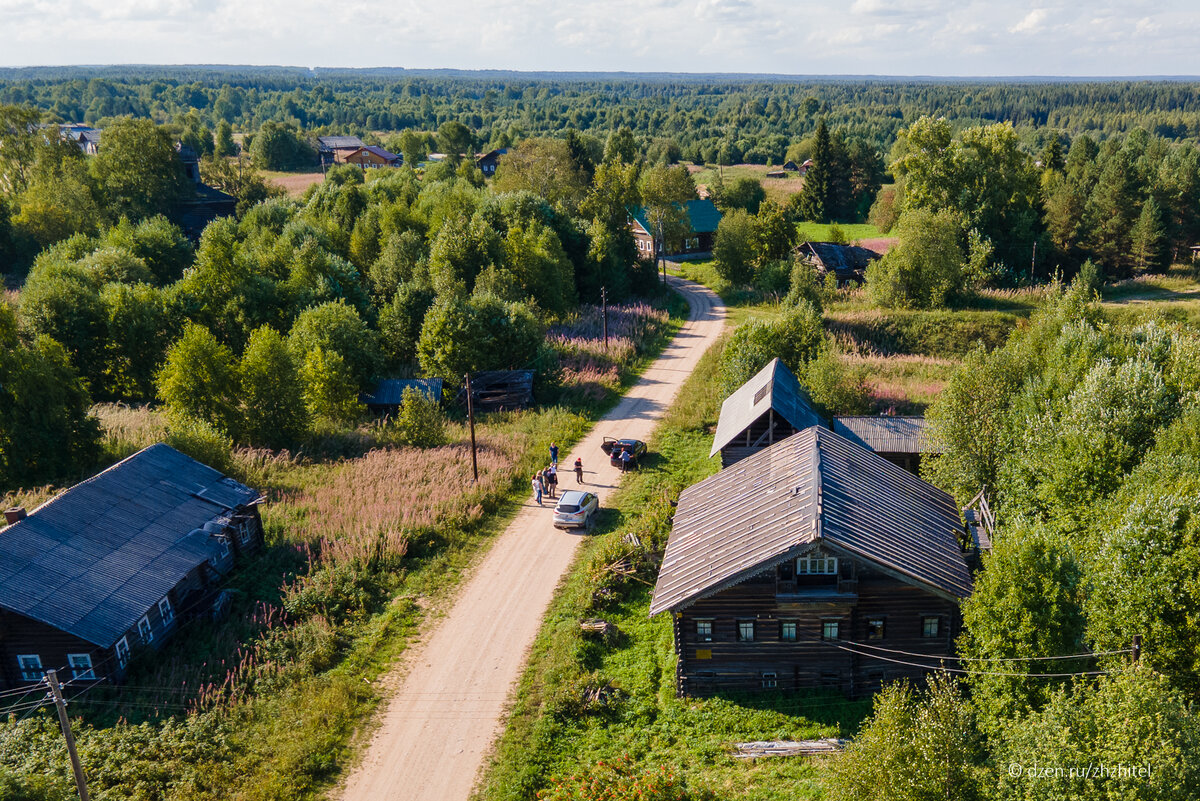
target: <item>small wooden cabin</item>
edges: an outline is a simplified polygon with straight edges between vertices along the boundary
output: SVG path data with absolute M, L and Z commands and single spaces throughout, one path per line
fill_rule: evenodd
M 776 358 L 723 402 L 710 455 L 721 454 L 722 468 L 726 468 L 742 459 L 789 437 L 801 430 L 814 425 L 826 425 L 825 421 L 812 407 L 802 387 L 786 365 Z
M 882 257 L 880 253 L 860 246 L 825 242 L 803 242 L 795 250 L 797 257 L 810 264 L 822 275 L 831 273 L 835 275 L 839 287 L 861 284 L 865 281 L 865 271 L 870 262 Z
M 972 590 L 959 512 L 952 497 L 855 443 L 821 426 L 812 426 L 686 489 L 680 496 L 649 614 L 672 614 L 679 694 L 701 696 L 721 692 L 836 688 L 850 696 L 872 692 L 888 679 L 917 678 L 937 666 L 937 657 L 951 655 L 960 627 L 959 604 Z M 886 649 L 908 651 L 900 665 Z
M 934 442 L 928 422 L 921 416 L 841 416 L 834 419 L 833 431 L 873 451 L 889 461 L 919 476 L 922 456 L 939 454 L 941 450 Z
M 476 165 L 486 177 L 490 177 L 494 175 L 498 167 L 499 162 L 502 156 L 508 153 L 508 148 L 498 148 L 476 156 Z
M 344 163 L 353 164 L 362 168 L 399 167 L 402 162 L 402 157 L 383 148 L 375 146 L 363 146 L 347 154 L 344 158 Z
M 184 619 L 209 612 L 217 598 L 215 586 L 240 557 L 260 547 L 263 531 L 258 510 L 259 493 L 163 444 L 153 445 L 62 493 L 26 515 L 23 509 L 8 510 L 9 525 L 0 531 L 0 690 L 41 681 L 44 669 L 63 668 L 69 678 L 116 680 L 123 676 L 132 652 L 142 648 L 160 648 Z
M 711 252 L 714 246 L 716 233 L 722 214 L 710 199 L 695 199 L 686 201 L 685 205 L 690 231 L 684 238 L 681 248 L 662 253 L 665 256 L 691 255 Z M 651 231 L 652 225 L 647 219 L 645 206 L 630 210 L 630 226 L 640 259 L 655 259 L 657 252 L 657 231 Z
M 443 382 L 442 378 L 426 378 L 422 379 L 386 379 L 378 382 L 372 392 L 360 394 L 360 401 L 372 414 L 396 414 L 402 402 L 405 389 L 412 388 L 420 392 L 430 399 L 438 402 L 442 400 Z
M 317 150 L 322 164 L 336 164 L 345 163 L 347 156 L 367 145 L 357 136 L 333 135 L 317 137 Z

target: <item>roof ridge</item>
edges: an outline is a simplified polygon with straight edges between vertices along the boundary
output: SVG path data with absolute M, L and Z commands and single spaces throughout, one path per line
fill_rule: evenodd
M 823 503 L 823 479 L 821 455 L 821 427 L 812 427 L 814 441 L 813 446 L 813 470 L 814 500 L 816 512 L 815 517 L 815 539 L 823 539 L 823 518 L 824 514 Z

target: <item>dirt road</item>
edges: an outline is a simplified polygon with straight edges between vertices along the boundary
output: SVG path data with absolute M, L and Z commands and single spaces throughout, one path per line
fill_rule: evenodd
M 552 500 L 539 507 L 530 499 L 466 581 L 457 601 L 420 646 L 414 646 L 398 666 L 397 691 L 390 700 L 364 758 L 340 794 L 343 801 L 466 801 L 488 748 L 502 728 L 504 708 L 556 588 L 572 560 L 581 536 L 552 528 Z M 560 490 L 576 487 L 570 468 L 578 454 L 583 459 L 587 489 L 598 492 L 602 504 L 619 482 L 619 471 L 609 466 L 599 447 L 604 436 L 648 438 L 680 386 L 724 327 L 724 307 L 716 295 L 699 285 L 671 276 L 670 283 L 686 297 L 691 309 L 689 322 L 625 397 L 569 454 L 560 454 Z

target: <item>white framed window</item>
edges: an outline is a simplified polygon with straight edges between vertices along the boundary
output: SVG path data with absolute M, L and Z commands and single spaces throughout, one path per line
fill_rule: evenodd
M 174 621 L 174 613 L 170 602 L 169 597 L 165 597 L 159 601 L 158 606 L 159 611 L 165 627 Z
M 150 643 L 153 639 L 153 630 L 147 615 L 145 616 L 138 621 L 138 633 L 141 639 L 145 643 Z
M 764 672 L 761 674 L 762 686 L 765 689 L 772 689 L 777 687 L 777 674 L 774 672 Z
M 129 659 L 130 650 L 127 637 L 123 637 L 115 644 L 115 654 L 120 667 L 125 667 Z
M 71 670 L 73 679 L 95 679 L 91 655 L 86 652 L 81 654 L 68 654 L 68 664 Z
M 40 681 L 44 674 L 40 656 L 36 654 L 18 654 L 17 660 L 22 679 L 26 681 Z
M 239 529 L 239 536 L 241 544 L 249 544 L 253 537 L 253 525 L 249 519 L 241 522 Z
M 782 621 L 781 625 L 780 640 L 787 642 L 795 642 L 797 639 L 797 621 Z
M 710 619 L 704 620 L 699 618 L 696 622 L 696 634 L 698 641 L 705 642 L 711 642 L 713 634 L 713 621 Z
M 837 558 L 820 555 L 812 555 L 796 558 L 796 572 L 800 575 L 832 575 L 837 573 Z
M 839 640 L 840 621 L 832 620 L 827 620 L 822 622 L 822 639 L 827 640 Z
M 935 638 L 939 636 L 940 628 L 940 618 L 937 616 L 926 616 L 922 618 L 922 636 L 925 638 Z
M 738 641 L 743 642 L 750 642 L 754 641 L 755 629 L 755 621 L 751 620 L 738 620 Z

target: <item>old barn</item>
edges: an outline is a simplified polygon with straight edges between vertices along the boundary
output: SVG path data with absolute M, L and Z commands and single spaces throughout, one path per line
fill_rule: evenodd
M 651 605 L 651 616 L 671 612 L 677 656 L 677 689 L 682 696 L 762 689 L 835 688 L 851 696 L 877 689 L 884 680 L 921 676 L 936 657 L 950 655 L 960 627 L 959 603 L 971 593 L 962 522 L 953 498 L 867 449 L 823 427 L 813 426 L 750 456 L 685 490 L 680 496 Z M 909 665 L 887 660 L 885 648 L 921 655 L 905 658 Z
M 834 419 L 833 431 L 873 451 L 889 461 L 915 474 L 919 474 L 923 456 L 937 455 L 942 451 L 936 444 L 927 420 L 921 416 L 839 416 Z
M 132 653 L 141 648 L 158 648 L 172 636 L 182 620 L 209 612 L 216 596 L 214 587 L 233 567 L 238 558 L 262 545 L 259 493 L 163 444 L 155 444 L 66 491 L 27 514 L 21 508 L 5 512 L 11 524 L 0 531 L 0 688 L 24 685 L 41 680 L 44 669 L 58 669 L 76 679 L 119 679 L 124 673 Z
M 720 453 L 723 468 L 788 437 L 803 429 L 816 425 L 825 426 L 826 422 L 812 407 L 806 394 L 794 375 L 780 359 L 776 358 L 727 398 L 722 405 L 710 457 Z

